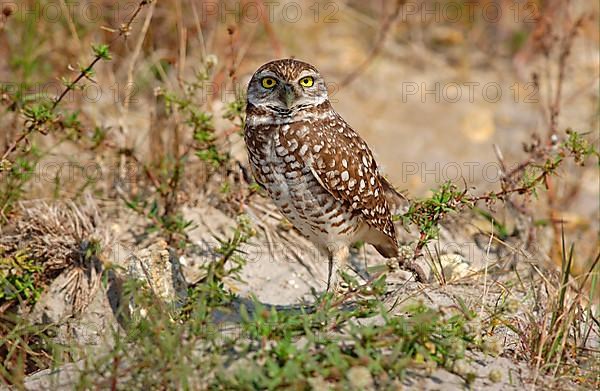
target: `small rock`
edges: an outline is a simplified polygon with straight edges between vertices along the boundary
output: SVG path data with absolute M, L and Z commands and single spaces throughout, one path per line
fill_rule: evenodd
M 469 271 L 469 264 L 462 255 L 458 254 L 444 254 L 439 257 L 439 262 L 441 265 L 444 275 L 447 280 L 460 278 L 466 276 Z
M 183 256 L 182 255 L 179 259 L 180 264 L 183 266 L 188 266 L 188 264 L 187 259 Z
M 500 370 L 496 369 L 492 369 L 489 373 L 488 376 L 489 380 L 494 383 L 497 383 L 501 381 L 502 379 L 502 373 Z
M 316 376 L 308 379 L 307 380 L 312 390 L 317 391 L 327 391 L 333 388 L 331 386 L 324 378 L 320 376 Z
M 370 390 L 374 389 L 374 382 L 370 372 L 367 367 L 361 366 L 357 366 L 349 369 L 346 375 L 347 379 L 355 390 Z
M 130 278 L 140 280 L 146 283 L 156 297 L 160 299 L 167 304 L 177 307 L 181 306 L 184 302 L 187 296 L 187 286 L 181 270 L 181 265 L 177 257 L 170 255 L 167 244 L 164 240 L 160 240 L 147 248 L 135 251 L 130 255 L 127 261 L 128 267 L 128 275 Z M 130 303 L 130 309 L 133 309 L 133 303 Z
M 454 364 L 452 370 L 457 374 L 465 377 L 471 374 L 472 373 L 472 369 L 470 367 L 464 359 L 460 359 L 453 363 Z
M 489 337 L 484 339 L 482 346 L 482 351 L 496 357 L 502 354 L 504 350 L 503 343 L 497 338 Z
M 104 289 L 99 286 L 90 288 L 90 282 L 84 273 L 81 278 L 81 287 L 86 288 L 80 290 L 86 292 L 83 301 L 85 305 L 75 309 L 73 297 L 70 290 L 65 288 L 72 279 L 70 273 L 66 272 L 58 276 L 50 285 L 28 315 L 28 319 L 33 323 L 42 324 L 56 324 L 56 334 L 52 340 L 57 343 L 71 346 L 82 345 L 112 345 L 112 333 L 106 331 L 117 328 L 118 324 Z
M 410 271 L 415 279 L 420 282 L 427 282 L 431 280 L 432 275 L 431 268 L 426 260 L 422 257 L 413 260 L 415 250 L 409 245 L 403 245 L 399 247 L 399 257 L 388 260 L 387 265 L 390 270 L 396 271 L 397 266 L 404 270 Z

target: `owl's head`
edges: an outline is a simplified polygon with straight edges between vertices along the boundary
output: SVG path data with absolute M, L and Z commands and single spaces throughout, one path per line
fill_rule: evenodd
M 293 59 L 283 59 L 266 63 L 257 70 L 249 82 L 247 98 L 249 104 L 280 114 L 286 114 L 314 107 L 328 100 L 327 89 L 324 81 L 317 69 L 307 63 Z

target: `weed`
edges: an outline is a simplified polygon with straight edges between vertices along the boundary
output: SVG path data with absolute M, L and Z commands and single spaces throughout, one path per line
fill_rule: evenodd
M 569 376 L 584 384 L 594 385 L 594 380 L 580 376 L 579 367 L 576 363 L 583 363 L 589 360 L 594 360 L 595 352 L 588 350 L 588 341 L 590 334 L 584 332 L 585 328 L 589 329 L 589 324 L 597 321 L 598 314 L 594 314 L 592 303 L 585 296 L 585 284 L 590 277 L 597 278 L 600 253 L 593 262 L 590 269 L 579 284 L 575 284 L 571 276 L 571 270 L 575 255 L 573 244 L 567 249 L 563 230 L 562 241 L 562 267 L 559 279 L 556 281 L 557 285 L 545 287 L 551 293 L 547 303 L 537 303 L 544 308 L 544 316 L 537 318 L 532 314 L 528 314 L 530 321 L 534 323 L 534 327 L 527 326 L 518 330 L 522 338 L 524 350 L 536 368 L 536 376 L 543 374 L 552 374 L 553 378 Z
M 537 197 L 539 188 L 546 188 L 551 177 L 556 176 L 566 157 L 571 157 L 577 164 L 582 165 L 589 158 L 597 158 L 600 165 L 600 155 L 593 145 L 580 134 L 567 128 L 566 133 L 567 137 L 560 145 L 547 147 L 542 146 L 538 138 L 534 137 L 533 143 L 523 148 L 532 156 L 513 170 L 502 172 L 501 191 L 490 191 L 480 195 L 473 194 L 466 186 L 463 190 L 459 190 L 457 185 L 447 181 L 434 191 L 431 197 L 415 200 L 411 204 L 408 211 L 401 215 L 395 216 L 395 220 L 401 220 L 405 227 L 413 225 L 420 231 L 413 258 L 421 256 L 423 248 L 432 240 L 437 238 L 440 224 L 449 213 L 455 213 L 467 208 L 473 209 L 477 207 L 478 203 L 485 202 L 486 206 L 491 206 L 498 202 L 511 202 L 512 195 L 520 195 L 524 197 Z M 488 212 L 484 212 L 484 216 L 490 216 Z M 475 209 L 481 214 L 481 208 Z M 505 162 L 500 162 L 503 167 Z
M 250 388 L 271 389 L 285 387 L 306 388 L 308 379 L 321 378 L 344 387 L 353 386 L 345 376 L 352 367 L 365 367 L 374 378 L 376 384 L 383 386 L 392 381 L 403 377 L 407 368 L 414 366 L 435 367 L 439 365 L 450 370 L 456 361 L 464 357 L 466 346 L 473 346 L 475 337 L 469 334 L 466 327 L 467 319 L 461 313 L 448 317 L 421 304 L 416 304 L 403 309 L 399 315 L 390 314 L 376 297 L 346 306 L 329 302 L 313 312 L 302 311 L 288 312 L 267 309 L 255 301 L 252 316 L 242 307 L 241 337 L 247 345 L 240 355 L 252 358 L 252 363 L 217 372 L 214 389 L 243 389 Z M 363 321 L 378 316 L 384 320 L 376 323 Z
M 43 272 L 43 267 L 36 263 L 25 250 L 21 250 L 9 256 L 0 259 L 0 308 L 4 307 L 7 303 L 13 301 L 24 302 L 30 305 L 35 303 L 39 298 L 43 289 L 40 285 L 41 279 Z

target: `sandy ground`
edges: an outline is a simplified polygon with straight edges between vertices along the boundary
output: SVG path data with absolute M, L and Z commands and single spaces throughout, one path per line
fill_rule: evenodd
M 214 314 L 215 320 L 224 325 L 234 325 L 239 319 L 236 309 L 242 304 L 252 308 L 251 295 L 267 306 L 273 306 L 282 311 L 294 311 L 300 306 L 310 307 L 312 288 L 318 292 L 325 289 L 326 264 L 319 254 L 310 257 L 312 246 L 294 231 L 282 230 L 270 224 L 279 217 L 275 211 L 265 212 L 261 208 L 263 221 L 256 226 L 272 228 L 269 234 L 258 232 L 257 236 L 241 248 L 248 262 L 241 271 L 242 282 L 226 279 L 226 286 L 239 296 L 229 313 Z M 165 300 L 174 300 L 180 288 L 201 278 L 199 266 L 215 259 L 216 239 L 230 235 L 237 221 L 213 207 L 207 205 L 185 209 L 185 215 L 198 223 L 190 232 L 190 237 L 197 246 L 181 258 L 169 253 L 166 243 L 155 236 L 147 237 L 142 244 L 136 244 L 135 233 L 143 220 L 125 210 L 121 212 L 118 224 L 112 224 L 110 236 L 113 244 L 106 251 L 106 260 L 127 270 L 126 276 L 147 279 Z M 415 282 L 412 273 L 400 270 L 389 273 L 387 303 L 400 302 L 399 306 L 420 301 L 433 308 L 443 309 L 457 306 L 457 298 L 461 298 L 469 307 L 477 308 L 483 301 L 491 305 L 506 292 L 501 286 L 515 277 L 499 261 L 511 258 L 505 255 L 500 257 L 489 254 L 489 248 L 483 247 L 466 251 L 442 252 L 447 284 L 440 284 L 434 280 L 424 284 Z M 60 343 L 87 346 L 90 352 L 101 351 L 112 345 L 110 329 L 119 329 L 119 322 L 115 315 L 120 295 L 111 286 L 98 287 L 81 313 L 73 315 L 69 293 L 64 288 L 66 276 L 61 276 L 53 282 L 28 316 L 37 322 L 61 322 L 56 339 Z M 516 360 L 514 356 L 519 340 L 518 335 L 502 329 L 494 336 L 499 342 L 494 354 L 468 351 L 463 370 L 478 374 L 472 389 L 500 390 L 521 389 L 531 382 L 532 374 L 526 363 Z M 404 387 L 431 390 L 443 389 L 456 390 L 464 389 L 464 379 L 442 368 L 431 372 L 417 368 L 408 371 L 401 383 Z M 47 370 L 31 375 L 25 383 L 28 390 L 67 389 L 76 383 L 81 362 L 64 365 L 60 370 Z M 366 266 L 380 265 L 386 262 L 373 249 L 364 248 L 352 254 L 351 265 L 357 274 L 367 279 Z M 443 248 L 446 243 L 453 243 L 460 228 L 450 229 L 446 226 L 437 245 Z M 533 255 L 516 266 L 526 276 L 530 263 L 540 262 Z M 526 301 L 526 291 L 515 291 L 511 295 L 511 300 Z M 134 271 L 131 265 L 143 262 L 149 274 Z M 313 384 L 315 389 L 327 389 L 327 384 Z M 295 258 L 296 254 L 303 255 L 301 264 Z M 249 210 L 249 216 L 256 215 L 257 211 Z M 487 265 L 490 274 L 482 273 Z M 575 387 L 566 383 L 566 389 Z M 183 275 L 185 282 L 177 277 Z

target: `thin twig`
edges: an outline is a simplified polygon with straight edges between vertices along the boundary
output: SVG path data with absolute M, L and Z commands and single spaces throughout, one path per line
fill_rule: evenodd
M 551 136 L 556 134 L 558 126 L 558 118 L 560 111 L 562 95 L 562 90 L 564 82 L 567 61 L 570 55 L 573 42 L 583 23 L 585 17 L 581 16 L 575 22 L 562 41 L 561 49 L 558 63 L 559 69 L 556 84 L 556 90 L 554 98 L 550 108 L 550 128 Z
M 393 24 L 398 18 L 403 5 L 405 4 L 406 0 L 397 0 L 393 11 L 386 19 L 383 24 L 378 37 L 367 57 L 362 63 L 342 80 L 339 84 L 340 88 L 348 85 L 354 81 L 370 64 L 379 54 L 381 51 Z
M 132 86 L 133 84 L 133 70 L 141 52 L 142 46 L 148 31 L 153 16 L 157 1 L 154 1 L 150 6 L 143 24 L 142 29 L 137 41 L 128 67 L 127 75 L 127 87 Z M 132 94 L 128 93 L 125 98 L 124 105 L 124 111 L 127 112 L 130 104 Z

